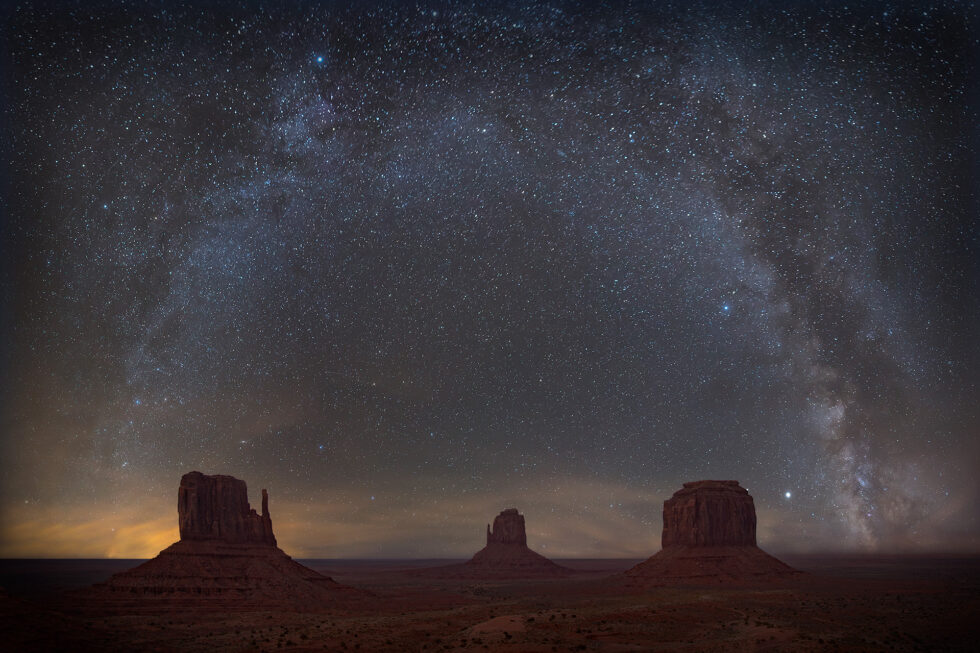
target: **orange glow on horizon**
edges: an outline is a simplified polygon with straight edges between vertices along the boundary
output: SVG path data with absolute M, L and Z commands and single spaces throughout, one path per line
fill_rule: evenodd
M 117 515 L 102 515 L 87 519 L 64 519 L 52 514 L 30 514 L 28 510 L 8 511 L 0 536 L 0 557 L 9 558 L 130 558 L 141 559 L 154 557 L 162 550 L 179 539 L 175 515 L 162 516 L 149 520 L 136 518 L 132 515 L 127 519 Z

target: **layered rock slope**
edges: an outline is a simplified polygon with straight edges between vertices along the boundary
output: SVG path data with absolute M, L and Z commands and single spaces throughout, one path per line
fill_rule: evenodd
M 475 554 L 465 565 L 475 572 L 486 572 L 491 574 L 542 575 L 564 575 L 568 570 L 533 551 L 527 545 L 525 518 L 514 507 L 503 511 L 495 517 L 492 529 L 488 524 L 486 536 L 486 546 Z
M 248 503 L 245 482 L 233 477 L 192 472 L 183 476 L 178 491 L 178 516 L 180 540 L 161 552 L 158 556 L 134 568 L 115 575 L 96 589 L 102 598 L 122 600 L 129 598 L 153 598 L 181 604 L 228 602 L 241 606 L 279 603 L 313 605 L 357 592 L 294 561 L 278 547 L 273 531 L 266 490 L 262 490 L 262 513 L 258 514 Z
M 663 515 L 662 549 L 646 561 L 626 572 L 628 578 L 664 583 L 749 581 L 768 580 L 796 575 L 797 571 L 761 550 L 756 544 L 756 516 L 753 498 L 735 480 L 688 482 L 669 499 L 664 502 Z
M 531 550 L 527 545 L 525 518 L 514 507 L 503 511 L 495 517 L 492 528 L 488 524 L 486 535 L 486 546 L 478 552 L 466 563 L 424 570 L 423 575 L 447 577 L 474 578 L 527 578 L 558 577 L 573 573 L 569 569 L 556 564 L 547 558 Z

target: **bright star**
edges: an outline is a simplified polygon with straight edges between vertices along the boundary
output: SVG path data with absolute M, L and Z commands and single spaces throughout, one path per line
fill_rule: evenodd
M 790 491 L 786 491 L 784 495 L 786 499 L 790 499 L 791 497 L 792 496 Z

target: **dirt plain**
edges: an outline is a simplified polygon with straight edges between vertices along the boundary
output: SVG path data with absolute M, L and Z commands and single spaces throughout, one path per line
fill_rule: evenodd
M 84 588 L 140 561 L 0 560 L 0 650 L 25 651 L 613 651 L 980 651 L 980 556 L 907 556 L 783 555 L 781 559 L 806 573 L 788 580 L 742 585 L 696 585 L 661 587 L 638 584 L 620 575 L 639 560 L 558 560 L 578 573 L 565 578 L 529 580 L 482 580 L 430 577 L 417 570 L 456 561 L 371 561 L 301 560 L 304 564 L 364 592 L 340 597 L 332 604 L 277 606 L 158 600 L 95 601 Z

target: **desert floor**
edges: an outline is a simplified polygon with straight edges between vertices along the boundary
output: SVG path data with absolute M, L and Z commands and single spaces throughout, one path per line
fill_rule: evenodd
M 741 587 L 655 587 L 631 585 L 618 575 L 638 560 L 559 560 L 579 572 L 570 578 L 532 581 L 488 581 L 433 579 L 416 574 L 418 569 L 454 561 L 363 561 L 305 560 L 300 562 L 368 593 L 336 604 L 272 610 L 248 605 L 222 606 L 152 602 L 110 606 L 84 600 L 77 589 L 99 581 L 139 561 L 89 560 L 0 560 L 0 650 L 125 651 L 714 651 L 980 651 L 980 556 L 788 556 L 780 558 L 807 573 L 789 582 Z

